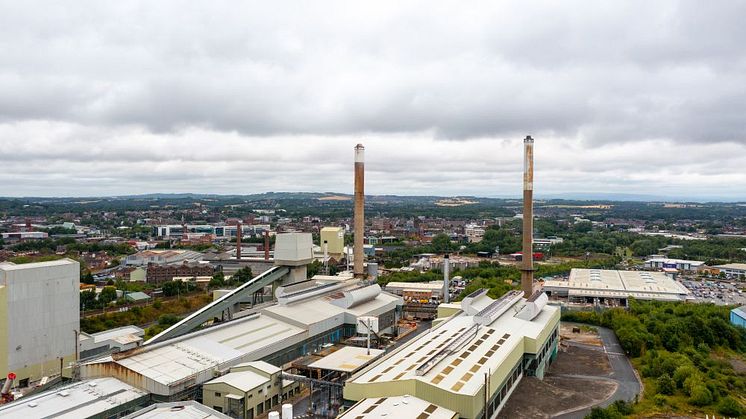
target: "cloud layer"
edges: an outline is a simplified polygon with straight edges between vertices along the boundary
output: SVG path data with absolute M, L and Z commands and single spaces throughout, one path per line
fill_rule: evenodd
M 0 17 L 0 157 L 0 195 L 73 195 L 169 192 L 251 193 L 272 190 L 350 190 L 351 146 L 363 140 L 368 148 L 371 193 L 510 195 L 519 193 L 520 140 L 527 132 L 537 137 L 537 186 L 549 193 L 602 191 L 746 199 L 746 123 L 746 47 L 745 4 L 741 2 L 558 2 L 410 3 L 290 2 L 124 2 L 120 4 L 93 1 L 74 5 L 51 2 L 3 2 Z

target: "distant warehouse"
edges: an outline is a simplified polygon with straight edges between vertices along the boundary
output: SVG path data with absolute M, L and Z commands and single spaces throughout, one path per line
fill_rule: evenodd
M 714 267 L 718 269 L 723 273 L 731 277 L 735 277 L 746 278 L 746 263 L 729 263 L 731 264 L 718 265 Z
M 587 269 L 572 269 L 568 281 L 552 280 L 544 282 L 544 290 L 549 296 L 551 300 L 561 301 L 577 305 L 614 306 L 627 306 L 629 298 L 644 300 L 675 301 L 685 301 L 689 296 L 689 292 L 685 287 L 662 272 L 628 271 Z

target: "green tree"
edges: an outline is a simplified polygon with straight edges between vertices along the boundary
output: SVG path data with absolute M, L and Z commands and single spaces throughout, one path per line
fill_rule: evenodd
M 84 291 L 80 293 L 80 310 L 88 310 L 92 309 L 97 308 L 98 304 L 96 300 L 96 294 L 94 290 L 87 290 L 89 291 Z
M 92 274 L 89 270 L 85 270 L 87 271 L 81 276 L 81 282 L 85 283 L 86 284 L 95 284 L 95 280 Z
M 452 252 L 456 250 L 456 246 L 451 241 L 450 237 L 447 234 L 441 233 L 433 237 L 431 244 L 432 252 L 439 253 L 445 253 Z
M 676 389 L 676 382 L 667 374 L 663 374 L 658 378 L 656 382 L 656 386 L 658 393 L 666 395 L 673 395 Z
M 222 271 L 218 271 L 220 272 L 215 273 L 210 281 L 209 286 L 211 288 L 221 287 L 225 285 L 225 280 L 224 275 Z
M 245 266 L 237 271 L 231 278 L 231 282 L 234 284 L 239 284 L 247 282 L 253 278 L 253 274 L 251 269 L 249 266 Z
M 107 305 L 111 302 L 116 300 L 117 296 L 116 292 L 116 288 L 109 286 L 105 286 L 98 296 L 98 301 L 103 305 Z
M 161 287 L 164 295 L 165 296 L 174 296 L 178 295 L 181 291 L 182 286 L 180 281 L 170 281 L 163 283 Z

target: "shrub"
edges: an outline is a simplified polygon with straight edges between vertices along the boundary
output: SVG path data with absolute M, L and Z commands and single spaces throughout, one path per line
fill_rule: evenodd
M 725 415 L 729 417 L 739 417 L 745 414 L 746 412 L 737 400 L 729 396 L 725 396 L 727 397 L 722 398 L 718 405 L 717 409 L 720 414 Z
M 658 393 L 666 395 L 673 395 L 676 389 L 676 382 L 667 374 L 662 374 L 657 380 L 656 385 Z
M 678 388 L 684 388 L 684 381 L 692 375 L 698 372 L 696 368 L 692 366 L 688 365 L 682 365 L 676 369 L 673 376 L 673 380 L 675 381 Z
M 701 384 L 697 384 L 692 387 L 690 393 L 689 403 L 695 406 L 704 406 L 708 405 L 712 403 L 713 399 L 711 392 L 707 388 L 707 387 Z

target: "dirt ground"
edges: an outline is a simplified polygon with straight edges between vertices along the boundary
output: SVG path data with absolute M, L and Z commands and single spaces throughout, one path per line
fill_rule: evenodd
M 572 328 L 562 325 L 561 330 L 562 342 L 558 356 L 552 365 L 543 381 L 532 376 L 522 379 L 498 417 L 502 418 L 549 418 L 559 413 L 604 401 L 616 391 L 618 384 L 607 378 L 612 371 L 607 355 L 601 350 L 596 350 L 594 346 L 603 347 L 597 334 L 588 332 L 572 333 Z M 579 379 L 576 375 L 598 377 L 597 379 L 584 377 Z M 572 343 L 577 343 L 582 346 L 573 346 Z
M 616 390 L 617 384 L 611 381 L 587 379 L 578 379 L 548 376 L 542 381 L 534 377 L 527 377 L 521 381 L 506 405 L 499 414 L 498 418 L 548 418 L 567 410 L 605 400 Z
M 580 333 L 572 333 L 573 325 L 568 325 L 562 323 L 560 327 L 560 335 L 563 340 L 569 340 L 585 344 L 597 346 L 601 347 L 602 345 L 601 340 L 596 332 L 583 331 L 582 329 Z
M 550 366 L 549 375 L 573 374 L 578 375 L 607 376 L 611 373 L 611 368 L 607 356 L 602 352 L 595 350 L 574 346 L 568 346 L 564 348 L 561 348 L 558 356 L 555 362 Z

